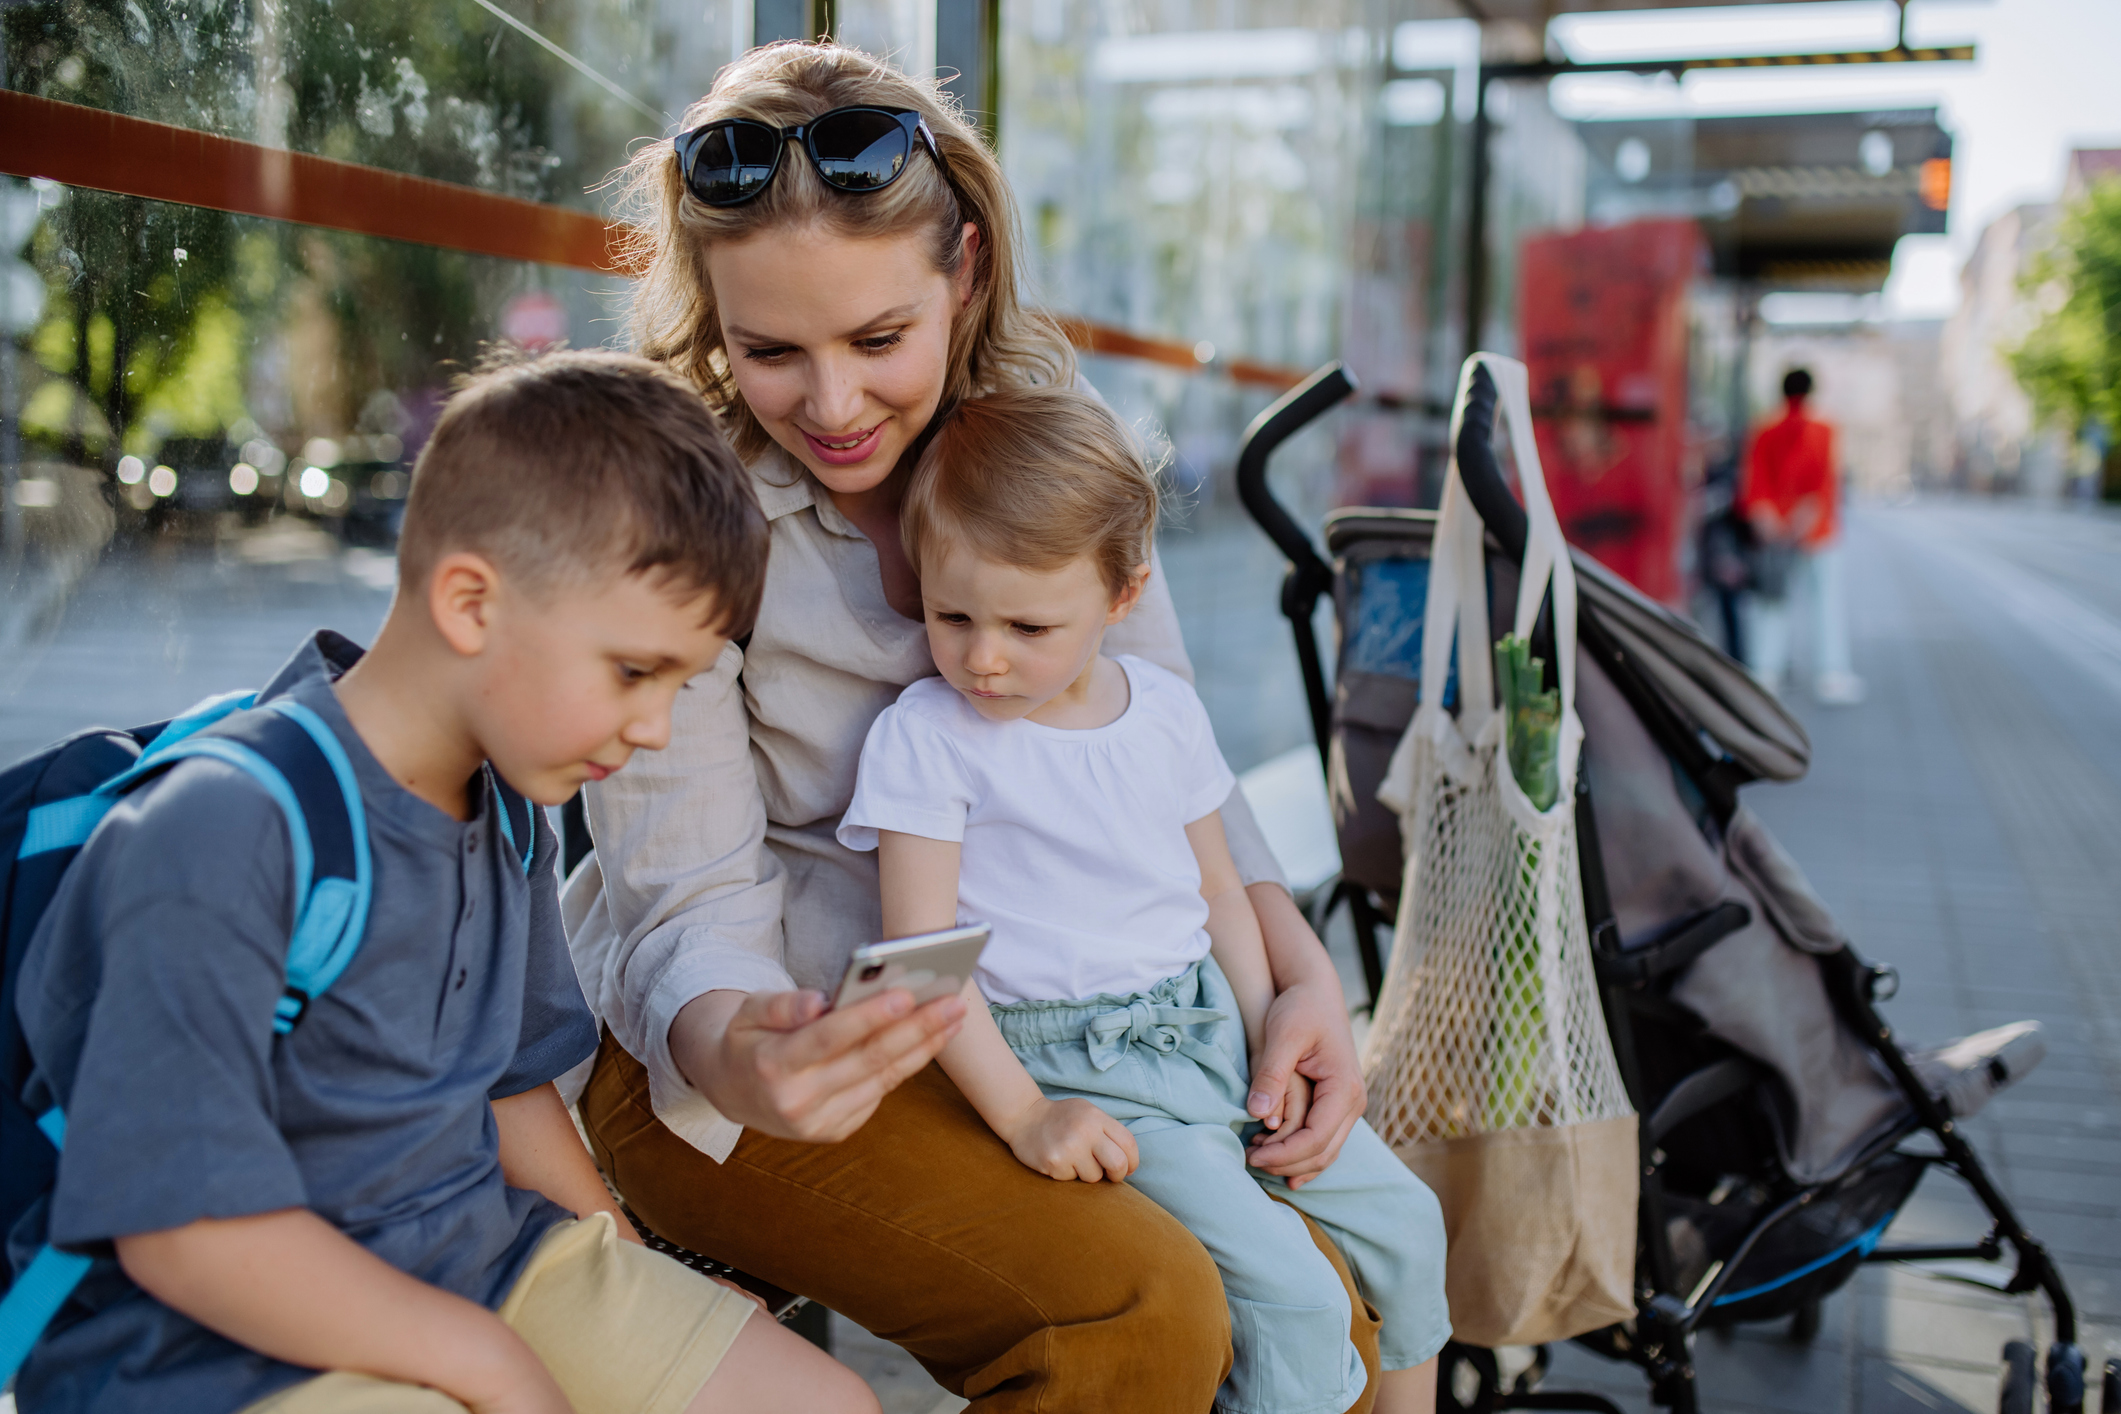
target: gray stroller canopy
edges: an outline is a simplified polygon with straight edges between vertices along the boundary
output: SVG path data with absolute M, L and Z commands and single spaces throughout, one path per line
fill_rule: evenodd
M 1744 669 L 1714 646 L 1693 623 L 1646 596 L 1581 550 L 1571 550 L 1583 598 L 1607 630 L 1642 668 L 1644 678 L 1682 720 L 1704 733 L 1755 778 L 1791 782 L 1804 776 L 1811 757 L 1807 734 L 1786 708 Z

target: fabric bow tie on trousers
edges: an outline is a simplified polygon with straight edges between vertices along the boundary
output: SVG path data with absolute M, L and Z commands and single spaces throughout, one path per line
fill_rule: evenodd
M 1160 1005 L 1142 996 L 1121 1007 L 1092 1016 L 1084 1028 L 1084 1038 L 1090 1061 L 1099 1072 L 1108 1071 L 1122 1059 L 1130 1046 L 1140 1045 L 1163 1056 L 1178 1052 L 1204 1065 L 1220 1069 L 1229 1063 L 1214 1047 L 1188 1034 L 1184 1028 L 1220 1022 L 1229 1018 L 1227 1012 L 1206 1008 Z

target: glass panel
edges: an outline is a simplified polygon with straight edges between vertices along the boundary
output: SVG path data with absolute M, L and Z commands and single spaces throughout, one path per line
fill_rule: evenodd
M 1467 18 L 1406 18 L 1389 30 L 1387 66 L 1370 147 L 1360 175 L 1358 215 L 1350 258 L 1346 358 L 1374 404 L 1348 414 L 1338 448 L 1335 498 L 1340 504 L 1435 506 L 1448 460 L 1448 412 L 1463 342 L 1464 262 L 1471 128 L 1479 51 L 1479 27 Z
M 1174 482 L 1192 504 L 1169 528 L 1161 549 L 1220 742 L 1239 769 L 1308 741 L 1310 730 L 1285 628 L 1275 611 L 1282 559 L 1237 507 L 1230 483 L 1243 428 L 1275 393 L 1213 374 L 1234 358 L 1305 372 L 1334 358 L 1348 362 L 1365 394 L 1286 445 L 1275 457 L 1275 492 L 1309 525 L 1335 504 L 1417 504 L 1444 466 L 1445 415 L 1463 339 L 1461 248 L 1478 31 L 1449 0 L 1291 5 L 1270 0 L 1093 7 L 1048 0 L 1004 0 L 1001 147 L 1034 244 L 1033 277 L 1048 303 L 1073 315 L 1193 348 L 1209 377 L 1141 360 L 1086 359 L 1086 373 L 1122 413 L 1168 441 Z
M 0 760 L 8 760 L 92 718 L 124 726 L 158 719 L 211 692 L 258 684 L 310 628 L 327 625 L 364 641 L 378 623 L 395 575 L 392 551 L 411 466 L 451 378 L 505 332 L 532 344 L 592 331 L 605 278 L 84 190 L 8 181 L 10 210 L 34 212 L 25 261 L 38 277 L 42 308 L 10 358 L 7 410 L 21 465 L 10 507 L 22 542 L 8 561 L 0 677 Z
M 159 719 L 211 692 L 260 683 L 309 629 L 325 624 L 363 640 L 375 630 L 394 579 L 393 544 L 409 469 L 449 382 L 491 341 L 601 343 L 615 335 L 619 277 L 474 255 L 52 184 L 0 179 L 0 465 L 0 763 L 93 720 L 122 726 Z M 602 209 L 595 187 L 642 135 L 658 136 L 750 37 L 750 0 L 420 4 L 391 0 L 252 0 L 184 7 L 46 0 L 1 10 L 5 85 L 19 92 L 583 210 Z
M 1357 223 L 1357 171 L 1376 104 L 1384 41 L 1368 5 L 1349 0 L 1296 4 L 1281 0 L 1172 0 L 1128 6 L 1073 5 L 1060 0 L 1006 0 L 1002 7 L 1000 146 L 1027 224 L 1037 295 L 1066 313 L 1191 348 L 1210 376 L 1134 359 L 1088 358 L 1085 373 L 1123 415 L 1169 443 L 1172 479 L 1190 506 L 1176 516 L 1161 552 L 1225 756 L 1240 771 L 1309 737 L 1298 678 L 1273 607 L 1282 558 L 1237 509 L 1230 480 L 1243 427 L 1275 393 L 1212 374 L 1215 365 L 1238 358 L 1305 371 L 1342 354 L 1348 252 Z M 1333 499 L 1336 414 L 1286 446 L 1275 460 L 1277 488 L 1313 520 Z
M 936 0 L 836 0 L 831 9 L 836 37 L 840 42 L 886 58 L 909 73 L 932 73 L 936 65 Z
M 238 0 L 226 5 L 174 6 L 44 0 L 5 9 L 6 86 L 17 91 L 230 137 L 587 209 L 598 206 L 589 190 L 624 160 L 629 140 L 663 134 L 749 39 L 751 0 L 672 0 L 614 5 L 568 0 L 509 6 L 490 0 L 437 5 L 396 0 Z

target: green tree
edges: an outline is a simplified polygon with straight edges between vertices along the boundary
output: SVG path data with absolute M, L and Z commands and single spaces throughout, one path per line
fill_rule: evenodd
M 2031 267 L 2026 278 L 2027 293 L 2046 310 L 2041 320 L 2007 356 L 2013 372 L 2041 415 L 2060 421 L 2076 436 L 2098 429 L 2106 441 L 2105 494 L 2111 499 L 2121 499 L 2121 179 L 2097 182 L 2064 216 L 2056 244 Z

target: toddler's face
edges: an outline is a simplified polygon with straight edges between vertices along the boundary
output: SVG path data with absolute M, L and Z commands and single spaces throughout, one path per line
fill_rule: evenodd
M 643 575 L 628 574 L 533 596 L 504 582 L 492 603 L 489 634 L 477 670 L 474 728 L 486 753 L 510 784 L 539 804 L 562 804 L 586 781 L 600 780 L 624 766 L 636 749 L 659 750 L 668 743 L 673 699 L 688 680 L 712 666 L 726 641 L 713 625 L 708 595 L 680 603 Z
M 1057 571 L 1043 573 L 989 561 L 964 548 L 947 544 L 931 552 L 922 568 L 922 588 L 931 653 L 942 676 L 989 720 L 1004 721 L 1026 717 L 1073 689 L 1083 691 L 1107 627 L 1125 617 L 1139 596 L 1139 584 L 1116 602 L 1094 560 L 1084 556 Z

